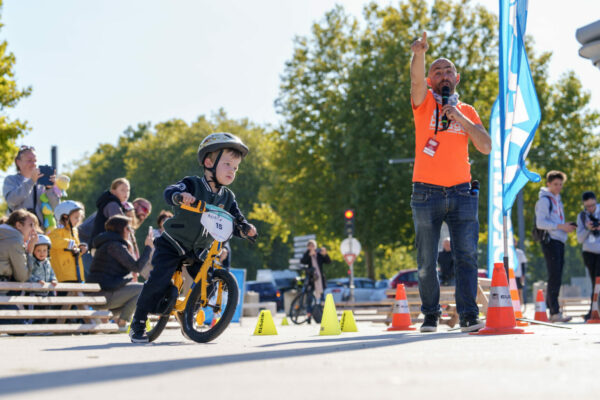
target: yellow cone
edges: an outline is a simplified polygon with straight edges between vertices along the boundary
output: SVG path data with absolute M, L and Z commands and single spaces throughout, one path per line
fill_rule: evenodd
M 353 312 L 350 310 L 345 310 L 342 315 L 340 323 L 340 327 L 342 332 L 358 332 L 358 331 L 354 317 Z
M 326 297 L 321 323 L 320 331 L 320 335 L 340 335 L 341 331 L 339 322 L 337 318 L 337 314 L 332 294 L 328 294 Z
M 284 315 L 282 322 L 281 321 L 281 326 L 288 326 L 289 324 L 287 319 Z
M 254 335 L 277 335 L 277 331 L 271 314 L 269 310 L 261 310 L 254 333 Z

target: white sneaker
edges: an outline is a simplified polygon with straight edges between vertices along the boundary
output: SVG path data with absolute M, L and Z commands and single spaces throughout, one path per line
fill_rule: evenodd
M 567 316 L 563 316 L 562 313 L 559 312 L 559 313 L 551 315 L 549 319 L 551 323 L 552 322 L 569 322 L 572 318 L 573 317 Z

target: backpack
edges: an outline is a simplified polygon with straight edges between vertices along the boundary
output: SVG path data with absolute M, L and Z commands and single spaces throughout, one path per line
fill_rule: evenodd
M 546 230 L 541 229 L 537 228 L 536 216 L 534 212 L 534 222 L 532 232 L 532 236 L 533 240 L 542 243 L 546 244 L 550 242 L 551 238 L 549 232 Z M 544 197 L 548 198 L 549 204 L 549 213 L 553 212 L 552 211 L 552 203 L 551 199 L 546 196 Z

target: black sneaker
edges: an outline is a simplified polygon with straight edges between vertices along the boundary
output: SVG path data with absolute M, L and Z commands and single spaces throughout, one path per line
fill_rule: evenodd
M 483 328 L 484 328 L 485 324 L 479 320 L 477 316 L 466 316 L 465 318 L 461 317 L 460 322 L 461 331 L 464 332 L 476 332 Z
M 139 321 L 133 320 L 131 324 L 129 335 L 132 343 L 148 343 L 149 339 L 146 333 L 146 321 Z
M 425 315 L 424 321 L 420 328 L 420 332 L 424 333 L 427 332 L 436 332 L 437 330 L 438 321 L 438 317 L 437 315 L 429 314 L 430 315 Z

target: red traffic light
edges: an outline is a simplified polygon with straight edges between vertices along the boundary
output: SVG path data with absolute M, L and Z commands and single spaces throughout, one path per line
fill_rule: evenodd
M 344 217 L 347 219 L 352 219 L 354 216 L 354 211 L 350 209 L 349 209 L 344 212 Z

